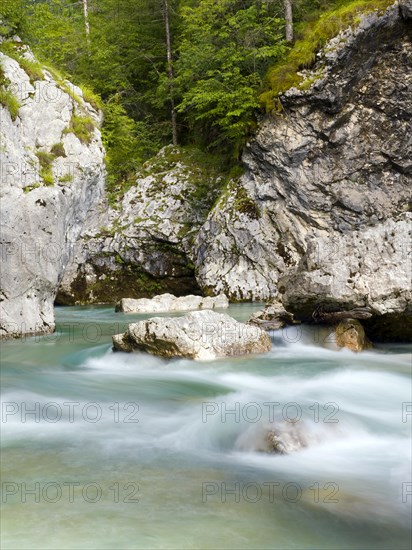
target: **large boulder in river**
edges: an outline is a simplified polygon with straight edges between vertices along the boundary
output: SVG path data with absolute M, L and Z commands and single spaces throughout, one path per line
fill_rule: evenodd
M 115 310 L 124 313 L 147 313 L 170 312 L 186 311 L 200 309 L 228 308 L 229 304 L 227 297 L 223 294 L 215 297 L 204 297 L 192 295 L 177 297 L 171 294 L 166 294 L 155 296 L 151 299 L 142 298 L 136 299 L 124 298 L 117 303 Z
M 1 133 L 0 162 L 1 184 L 0 198 L 1 220 L 1 287 L 0 291 L 1 313 L 0 337 L 11 337 L 25 334 L 46 333 L 54 330 L 53 304 L 59 283 L 89 210 L 99 199 L 103 191 L 105 171 L 104 166 L 104 152 L 99 129 L 101 114 L 84 97 L 82 90 L 36 64 L 31 51 L 15 38 L 10 42 L 1 46 L 5 51 L 11 51 L 10 56 L 0 52 L 0 75 L 5 99 L 0 106 Z M 30 75 L 25 71 L 27 60 L 31 63 Z
M 136 350 L 145 351 L 154 355 L 165 357 L 183 357 L 202 360 L 211 360 L 216 358 L 268 352 L 271 347 L 271 341 L 266 332 L 257 327 L 241 323 L 229 316 L 208 310 L 189 313 L 181 317 L 157 317 L 131 324 L 125 333 L 113 336 L 113 344 L 114 350 L 129 352 Z

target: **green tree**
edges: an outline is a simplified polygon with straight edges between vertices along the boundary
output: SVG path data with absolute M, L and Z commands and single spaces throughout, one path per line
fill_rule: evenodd
M 121 102 L 119 95 L 114 95 L 105 107 L 105 121 L 103 135 L 103 140 L 107 151 L 106 160 L 108 175 L 108 189 L 111 191 L 134 174 L 142 163 L 153 155 L 162 145 L 161 138 L 155 135 L 150 129 L 150 122 L 146 120 L 137 121 L 128 116 Z
M 265 87 L 267 70 L 285 57 L 289 47 L 285 40 L 285 7 L 291 0 L 0 0 L 5 30 L 9 35 L 19 31 L 41 60 L 63 70 L 66 76 L 77 84 L 83 84 L 97 92 L 104 101 L 105 120 L 103 132 L 108 153 L 109 181 L 124 181 L 127 173 L 150 156 L 162 145 L 179 140 L 183 143 L 212 147 L 224 153 L 238 153 L 246 137 L 256 127 L 256 114 L 260 107 L 259 96 Z M 293 0 L 293 13 L 298 40 L 300 22 L 325 8 L 330 0 Z
M 204 0 L 193 6 L 184 7 L 181 12 L 181 39 L 178 51 L 179 55 L 175 65 L 176 75 L 176 83 L 181 99 L 178 109 L 184 116 L 193 132 L 202 135 L 205 142 L 211 142 L 213 146 L 226 146 L 230 143 L 235 143 L 239 147 L 246 136 L 255 125 L 254 110 L 259 108 L 258 93 L 262 87 L 264 77 L 267 70 L 284 52 L 286 48 L 283 37 L 283 20 L 277 16 L 275 6 L 259 0 Z
M 109 180 L 124 180 L 126 167 L 131 169 L 155 153 L 160 146 L 170 142 L 172 135 L 170 119 L 170 88 L 163 98 L 159 98 L 157 91 L 160 79 L 167 75 L 169 67 L 165 37 L 164 0 L 91 0 L 76 2 L 69 0 L 46 0 L 27 7 L 31 23 L 26 30 L 25 38 L 40 58 L 64 70 L 75 83 L 87 85 L 101 96 L 105 104 L 105 120 L 103 130 L 108 151 Z M 176 11 L 170 9 L 168 29 L 171 37 L 176 27 Z M 120 160 L 121 147 L 124 147 L 125 159 L 122 167 Z M 118 132 L 118 138 L 114 137 L 113 128 Z M 170 8 L 174 7 L 173 0 L 169 0 Z
M 163 0 L 163 14 L 165 26 L 166 56 L 167 60 L 167 70 L 169 89 L 169 97 L 171 112 L 172 140 L 173 145 L 177 145 L 178 141 L 177 130 L 177 120 L 174 93 L 174 66 L 170 20 L 170 9 L 169 0 Z
M 26 8 L 30 1 L 31 0 L 0 0 L 0 35 L 6 36 L 15 32 L 20 32 L 25 21 Z
M 293 13 L 292 0 L 283 0 L 284 5 L 285 29 L 285 36 L 286 42 L 292 42 L 294 33 L 293 30 Z

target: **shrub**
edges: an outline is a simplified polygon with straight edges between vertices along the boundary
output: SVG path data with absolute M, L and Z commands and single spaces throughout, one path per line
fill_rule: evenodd
M 103 108 L 103 103 L 100 97 L 95 93 L 88 87 L 84 85 L 80 85 L 81 90 L 82 90 L 84 101 L 85 101 L 91 105 L 96 111 L 104 109 Z

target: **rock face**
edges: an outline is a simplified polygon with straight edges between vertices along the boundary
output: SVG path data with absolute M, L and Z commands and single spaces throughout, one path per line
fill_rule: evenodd
M 182 317 L 168 318 L 156 317 L 130 325 L 126 333 L 113 336 L 113 345 L 115 350 L 130 352 L 134 350 L 145 351 L 154 355 L 165 357 L 183 357 L 201 360 L 210 360 L 221 357 L 269 352 L 272 343 L 266 332 L 257 327 L 253 327 L 239 322 L 227 315 L 205 310 L 190 313 Z
M 294 312 L 301 320 L 308 320 L 320 296 L 324 297 L 329 304 L 342 309 L 367 306 L 374 315 L 363 325 L 380 339 L 412 339 L 412 329 L 408 317 L 412 316 L 411 285 L 412 276 L 411 265 L 411 228 L 412 216 L 406 213 L 402 219 L 386 221 L 377 226 L 367 227 L 345 234 L 336 233 L 332 236 L 308 241 L 308 248 L 296 271 L 286 273 L 280 282 L 280 288 L 284 291 L 283 300 L 287 309 Z
M 291 88 L 281 99 L 282 111 L 262 120 L 258 134 L 247 144 L 243 157 L 245 175 L 225 185 L 204 173 L 194 186 L 190 174 L 194 169 L 180 159 L 178 150 L 166 147 L 124 196 L 118 210 L 102 205 L 83 233 L 75 259 L 68 269 L 59 293 L 60 303 L 113 302 L 123 297 L 126 287 L 132 299 L 167 291 L 179 295 L 202 292 L 207 295 L 226 294 L 230 300 L 269 300 L 280 295 L 284 306 L 299 321 L 312 321 L 312 313 L 320 302 L 334 311 L 367 308 L 373 316 L 364 323 L 365 331 L 376 340 L 412 340 L 411 254 L 412 92 L 412 0 L 400 0 L 384 12 L 365 15 L 357 27 L 347 29 L 325 45 L 311 71 L 306 71 L 306 85 L 299 89 Z
M 356 352 L 357 352 L 369 349 L 373 346 L 366 336 L 363 327 L 359 321 L 354 319 L 348 319 L 342 322 L 335 328 L 336 339 L 336 343 L 340 348 L 344 347 Z
M 401 2 L 402 12 L 397 2 L 383 14 L 374 13 L 363 17 L 359 27 L 342 33 L 325 46 L 307 80 L 315 80 L 307 91 L 291 89 L 282 97 L 283 112 L 263 121 L 255 139 L 249 143 L 244 154 L 246 174 L 235 189 L 215 207 L 198 237 L 198 278 L 200 286 L 215 291 L 225 291 L 230 298 L 268 299 L 278 291 L 282 293 L 284 306 L 299 319 L 308 320 L 318 301 L 346 309 L 367 306 L 374 312 L 374 317 L 364 325 L 378 339 L 411 339 L 411 254 L 412 92 L 412 21 L 409 17 L 411 1 Z M 241 212 L 236 198 L 239 194 L 248 206 Z
M 54 329 L 53 301 L 63 272 L 89 210 L 102 194 L 104 182 L 104 152 L 98 127 L 101 120 L 101 114 L 84 100 L 82 91 L 66 81 L 57 81 L 48 70 L 43 70 L 43 78 L 36 80 L 29 76 L 18 62 L 5 54 L 0 53 L 1 70 L 9 91 L 19 100 L 20 107 L 14 120 L 8 108 L 0 105 L 1 133 L 1 189 L 0 193 L 1 223 L 1 321 L 0 336 L 5 337 L 49 332 Z M 32 53 L 18 41 L 15 45 L 18 58 L 24 57 L 33 61 Z M 84 131 L 79 139 L 79 127 Z
M 197 279 L 201 288 L 206 292 L 213 293 L 224 292 L 232 300 L 265 300 L 277 294 L 277 274 L 283 271 L 291 259 L 287 253 L 284 259 L 279 252 L 283 252 L 283 246 L 275 225 L 266 206 L 256 195 L 254 187 L 248 175 L 240 180 L 230 182 L 227 189 L 211 212 L 196 238 L 196 265 Z M 297 262 L 299 255 L 294 253 L 293 259 Z
M 130 299 L 153 296 L 161 291 L 182 295 L 201 292 L 195 278 L 194 253 L 193 240 L 205 220 L 211 205 L 216 199 L 223 181 L 215 169 L 208 169 L 193 159 L 194 153 L 170 146 L 161 150 L 157 156 L 146 164 L 134 183 L 118 202 L 109 207 L 107 200 L 103 200 L 91 214 L 78 242 L 73 259 L 66 271 L 57 298 L 58 302 L 63 304 L 86 303 L 113 303 L 124 297 L 126 290 Z
M 199 309 L 205 309 L 226 308 L 230 305 L 227 298 L 224 294 L 214 297 L 205 297 L 190 295 L 179 297 L 169 294 L 163 294 L 155 296 L 151 299 L 134 299 L 124 298 L 117 303 L 115 310 L 125 313 L 150 313 L 161 312 L 184 311 Z

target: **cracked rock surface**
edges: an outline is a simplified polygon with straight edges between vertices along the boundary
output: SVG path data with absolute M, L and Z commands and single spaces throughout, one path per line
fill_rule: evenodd
M 247 169 L 246 176 L 214 208 L 198 237 L 198 279 L 201 286 L 223 292 L 236 299 L 268 299 L 277 294 L 279 274 L 305 270 L 300 261 L 308 252 L 308 242 L 315 243 L 324 255 L 325 248 L 330 251 L 336 240 L 354 241 L 354 232 L 376 232 L 376 247 L 394 263 L 389 276 L 395 285 L 401 266 L 394 250 L 401 246 L 406 247 L 408 235 L 403 228 L 410 223 L 412 156 L 412 63 L 411 20 L 403 18 L 396 3 L 381 16 L 375 13 L 364 16 L 358 29 L 343 32 L 326 45 L 311 73 L 319 77 L 306 92 L 293 88 L 281 98 L 283 111 L 264 120 L 256 137 L 247 146 L 243 159 Z M 331 253 L 322 270 L 333 274 L 338 265 L 351 260 L 338 252 Z M 372 260 L 371 249 L 359 251 L 364 264 Z M 248 197 L 249 205 L 240 206 L 236 196 L 241 193 Z M 295 278 L 287 287 L 295 286 L 294 292 L 299 293 L 298 282 Z M 404 274 L 400 288 L 406 291 Z M 308 254 L 319 254 L 313 246 Z M 303 277 L 311 278 L 309 270 Z M 358 270 L 362 277 L 362 264 Z
M 82 91 L 65 80 L 65 88 L 70 87 L 72 94 L 67 93 L 46 69 L 42 80 L 32 81 L 17 61 L 0 52 L 1 68 L 20 104 L 17 118 L 13 120 L 7 108 L 0 105 L 0 155 L 1 177 L 0 203 L 1 219 L 1 283 L 0 296 L 1 316 L 0 337 L 11 337 L 25 334 L 46 333 L 54 330 L 53 304 L 60 280 L 89 210 L 102 194 L 105 174 L 103 160 L 104 154 L 99 127 L 101 116 L 92 106 L 84 101 Z M 73 113 L 92 120 L 89 143 L 83 142 L 69 129 Z M 23 55 L 33 59 L 30 49 L 23 48 Z M 45 161 L 49 173 L 46 181 L 44 174 Z
M 206 172 L 190 162 L 190 155 L 176 147 L 169 146 L 164 148 L 144 166 L 133 184 L 114 205 L 109 206 L 105 198 L 90 215 L 76 247 L 76 251 L 62 281 L 58 295 L 58 301 L 63 304 L 86 303 L 113 303 L 123 298 L 142 298 L 165 292 L 180 296 L 191 293 L 201 293 L 195 277 L 194 252 L 194 239 L 205 220 L 221 186 L 220 177 Z
M 115 350 L 129 352 L 136 350 L 143 351 L 162 357 L 184 357 L 199 360 L 211 360 L 222 357 L 243 355 L 255 353 L 264 353 L 271 350 L 271 341 L 266 332 L 257 327 L 238 322 L 228 315 L 214 312 L 210 310 L 192 312 L 180 317 L 155 317 L 129 325 L 128 330 L 123 334 L 113 336 L 113 345 Z
M 201 287 L 225 293 L 236 299 L 269 300 L 280 292 L 284 306 L 300 320 L 308 321 L 319 301 L 340 310 L 368 306 L 375 314 L 364 326 L 378 340 L 412 340 L 411 270 L 412 150 L 412 25 L 410 0 L 392 5 L 384 14 L 374 13 L 364 16 L 358 28 L 347 30 L 331 40 L 320 54 L 311 74 L 318 76 L 307 92 L 292 88 L 281 98 L 283 111 L 264 120 L 256 137 L 247 146 L 243 159 L 247 169 L 246 175 L 213 210 L 198 236 L 198 280 Z M 248 205 L 239 208 L 238 194 L 247 196 Z

